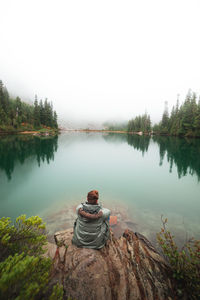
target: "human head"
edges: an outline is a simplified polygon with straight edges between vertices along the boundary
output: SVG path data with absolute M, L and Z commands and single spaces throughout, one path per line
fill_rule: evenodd
M 90 191 L 87 195 L 87 199 L 88 203 L 93 204 L 97 204 L 99 196 L 99 194 L 97 190 L 94 190 Z

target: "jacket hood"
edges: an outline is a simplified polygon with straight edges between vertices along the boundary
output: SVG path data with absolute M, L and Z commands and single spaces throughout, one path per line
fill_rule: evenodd
M 101 209 L 102 208 L 101 205 L 97 204 L 98 205 L 89 204 L 87 201 L 86 203 L 82 203 L 83 207 L 83 210 L 92 214 L 94 214 L 98 213 Z

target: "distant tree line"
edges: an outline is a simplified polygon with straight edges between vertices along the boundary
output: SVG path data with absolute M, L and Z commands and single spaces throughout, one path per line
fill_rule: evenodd
M 150 132 L 151 130 L 151 125 L 150 114 L 149 116 L 146 112 L 145 114 L 137 116 L 133 119 L 132 119 L 127 122 L 116 122 L 110 123 L 112 122 L 107 122 L 103 124 L 105 129 L 107 130 L 114 131 L 136 132 L 142 131 L 143 132 Z
M 151 125 L 150 114 L 149 116 L 146 112 L 145 114 L 137 116 L 133 119 L 132 119 L 127 122 L 119 123 L 121 122 L 116 122 L 110 123 L 112 122 L 107 122 L 103 124 L 105 129 L 113 131 L 118 131 L 133 132 L 137 132 L 141 131 L 143 132 L 147 132 L 147 133 L 151 131 Z
M 170 116 L 168 110 L 168 104 L 166 100 L 164 110 L 161 121 L 153 126 L 149 115 L 146 113 L 142 115 L 137 116 L 126 123 L 121 124 L 116 122 L 114 123 L 104 123 L 105 129 L 115 131 L 119 130 L 129 132 L 137 132 L 150 133 L 153 131 L 154 134 L 164 135 L 181 136 L 196 137 L 200 137 L 200 97 L 197 101 L 197 94 L 189 90 L 184 102 L 179 106 L 179 99 L 176 104 L 172 109 Z
M 34 128 L 38 129 L 44 126 L 53 128 L 57 129 L 58 128 L 56 111 L 53 111 L 53 107 L 52 103 L 48 102 L 46 98 L 44 102 L 40 100 L 39 104 L 36 95 L 34 105 L 31 105 L 22 101 L 19 97 L 13 99 L 10 97 L 8 92 L 2 81 L 0 79 L 0 128 L 3 130 L 21 129 L 23 125 L 28 129 L 34 129 Z
M 141 116 L 140 115 L 135 117 L 134 119 L 129 120 L 127 130 L 129 132 L 138 132 L 142 131 L 143 132 L 147 132 L 147 133 L 151 131 L 151 122 L 150 115 L 149 115 L 146 113 Z
M 41 99 L 39 103 L 38 104 L 37 96 L 35 96 L 34 107 L 34 114 L 33 112 L 34 120 L 34 126 L 39 127 L 42 125 L 48 126 L 49 127 L 56 128 L 58 127 L 57 120 L 57 115 L 56 111 L 53 111 L 53 107 L 52 103 L 48 102 L 46 98 L 43 104 L 43 102 Z
M 179 100 L 177 99 L 176 106 L 173 106 L 170 117 L 168 111 L 167 102 L 165 102 L 165 107 L 161 122 L 153 126 L 153 130 L 155 133 L 162 134 L 178 136 L 200 137 L 200 98 L 197 102 L 197 97 L 196 93 L 189 91 L 185 100 L 182 105 L 179 106 Z
M 105 129 L 111 131 L 127 131 L 127 122 L 106 122 L 103 124 L 104 128 Z

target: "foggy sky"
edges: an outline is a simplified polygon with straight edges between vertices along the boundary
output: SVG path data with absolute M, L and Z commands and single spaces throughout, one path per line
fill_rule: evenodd
M 33 100 L 36 93 L 39 99 L 47 97 L 53 104 L 61 119 L 67 119 L 97 121 L 120 119 L 129 119 L 146 111 L 150 114 L 154 122 L 160 120 L 164 107 L 164 100 L 169 102 L 169 111 L 176 102 L 177 94 L 180 94 L 180 100 L 183 101 L 189 88 L 200 94 L 200 44 L 199 39 L 200 17 L 200 2 L 196 0 L 152 0 L 130 1 L 90 0 L 79 1 L 57 0 L 0 0 L 1 13 L 0 24 L 0 77 L 10 92 L 26 100 Z

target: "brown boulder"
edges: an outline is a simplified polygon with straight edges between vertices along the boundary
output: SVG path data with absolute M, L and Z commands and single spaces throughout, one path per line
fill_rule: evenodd
M 54 279 L 63 284 L 64 292 L 64 299 L 70 298 L 78 300 L 130 300 L 136 299 L 140 300 L 173 299 L 175 298 L 173 293 L 170 268 L 162 257 L 144 236 L 129 230 L 125 231 L 123 237 L 116 239 L 111 233 L 111 240 L 107 242 L 106 246 L 100 250 L 87 249 L 83 248 L 78 248 L 71 243 L 73 232 L 72 228 L 55 234 L 55 240 L 58 247 L 53 256 L 51 252 L 51 257 L 54 257 Z

